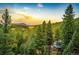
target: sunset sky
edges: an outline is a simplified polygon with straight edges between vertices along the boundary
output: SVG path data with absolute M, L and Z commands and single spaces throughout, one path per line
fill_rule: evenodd
M 69 4 L 63 3 L 0 3 L 0 13 L 2 14 L 3 13 L 3 9 L 8 8 L 10 13 L 12 17 L 12 22 L 15 23 L 22 23 L 20 22 L 33 25 L 37 24 L 41 24 L 42 22 L 42 21 L 46 20 L 46 22 L 49 20 L 51 20 L 52 24 L 54 22 L 58 22 L 62 21 L 63 13 L 64 15 L 65 10 Z M 78 17 L 79 15 L 79 4 L 75 3 L 77 4 L 72 4 L 74 8 L 74 11 L 76 15 L 75 17 Z

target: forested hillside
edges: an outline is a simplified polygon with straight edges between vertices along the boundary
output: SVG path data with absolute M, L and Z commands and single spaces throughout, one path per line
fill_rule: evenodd
M 46 21 L 43 21 L 42 24 L 36 25 L 30 25 L 32 26 L 28 25 L 24 24 L 25 23 L 15 24 L 11 23 L 11 15 L 9 13 L 8 9 L 5 9 L 4 13 L 2 14 L 2 18 L 0 26 L 0 55 L 64 55 L 79 54 L 79 18 L 75 18 L 75 15 L 73 11 L 73 6 L 70 4 L 65 11 L 65 14 L 63 16 L 63 20 L 62 22 L 52 23 L 51 23 L 50 19 L 47 24 Z

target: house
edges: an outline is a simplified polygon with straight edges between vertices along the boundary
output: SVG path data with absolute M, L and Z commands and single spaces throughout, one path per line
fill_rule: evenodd
M 57 40 L 59 41 L 55 41 L 51 47 L 53 51 L 54 52 L 56 53 L 54 54 L 59 54 L 59 51 L 61 51 L 61 40 Z

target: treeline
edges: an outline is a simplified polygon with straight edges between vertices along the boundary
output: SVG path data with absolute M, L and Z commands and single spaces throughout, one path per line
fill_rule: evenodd
M 67 55 L 74 54 L 79 54 L 78 49 L 79 51 L 79 45 L 78 47 L 79 41 L 79 32 L 78 34 L 79 30 L 79 18 L 76 18 L 75 20 L 75 15 L 73 10 L 73 6 L 70 4 L 65 11 L 65 14 L 63 16 L 63 21 L 60 29 L 56 29 L 54 34 L 53 28 L 53 24 L 52 26 L 50 19 L 48 23 L 47 24 L 44 20 L 43 23 L 40 25 L 32 27 L 34 28 L 24 27 L 23 29 L 21 25 L 21 28 L 18 28 L 16 25 L 13 29 L 11 21 L 11 16 L 9 14 L 8 8 L 7 10 L 6 8 L 2 16 L 0 32 L 0 54 L 3 55 L 52 55 L 52 49 L 53 49 L 52 47 L 55 41 L 57 41 L 61 40 L 61 46 L 60 44 L 61 49 L 58 51 L 56 52 L 61 52 L 58 54 L 64 55 L 62 54 L 66 55 L 69 54 Z M 77 20 L 77 22 L 74 21 Z

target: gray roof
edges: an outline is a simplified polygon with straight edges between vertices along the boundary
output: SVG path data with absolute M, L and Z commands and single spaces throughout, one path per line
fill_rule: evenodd
M 61 48 L 61 40 L 57 41 L 55 41 L 52 47 L 55 48 Z

